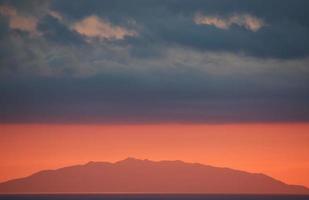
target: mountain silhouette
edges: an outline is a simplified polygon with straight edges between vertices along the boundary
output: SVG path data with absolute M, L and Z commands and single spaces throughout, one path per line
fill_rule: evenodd
M 79 165 L 61 168 L 56 170 L 47 170 L 36 173 L 28 177 L 11 180 L 0 184 L 0 193 L 108 193 L 190 193 L 223 193 L 270 194 L 309 194 L 309 189 L 302 186 L 289 185 L 265 175 L 224 168 L 209 166 L 196 163 L 186 163 L 182 161 L 159 161 L 141 160 L 132 158 L 128 158 L 114 163 L 104 162 L 90 162 L 84 165 Z

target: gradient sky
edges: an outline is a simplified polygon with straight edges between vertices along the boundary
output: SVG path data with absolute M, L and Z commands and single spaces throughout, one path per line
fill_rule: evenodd
M 70 165 L 84 164 L 90 161 L 117 161 L 133 156 L 140 159 L 163 160 L 183 160 L 189 162 L 197 162 L 215 166 L 228 167 L 247 171 L 267 174 L 273 177 L 291 184 L 300 184 L 309 186 L 309 123 L 299 124 L 236 124 L 214 125 L 183 125 L 179 124 L 151 125 L 46 125 L 27 124 L 1 125 L 0 158 L 0 181 L 29 175 L 42 169 L 52 169 Z
M 53 168 L 95 160 L 108 160 L 113 161 L 130 156 L 157 160 L 166 159 L 178 159 L 265 173 L 290 183 L 309 185 L 309 29 L 309 1 L 305 0 L 211 0 L 146 0 L 119 1 L 77 0 L 26 0 L 20 1 L 0 0 L 0 175 L 0 181 L 15 177 L 23 176 L 44 168 Z

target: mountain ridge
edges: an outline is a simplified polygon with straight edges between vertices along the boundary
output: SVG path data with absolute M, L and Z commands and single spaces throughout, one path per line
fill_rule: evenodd
M 91 161 L 81 165 L 74 165 L 52 170 L 43 170 L 26 177 L 15 179 L 0 183 L 0 193 L 201 193 L 264 194 L 309 194 L 309 189 L 303 186 L 295 185 L 290 185 L 261 173 L 251 173 L 235 169 L 218 167 L 196 163 L 189 163 L 179 160 L 152 161 L 147 159 L 142 160 L 130 157 L 113 163 L 109 162 L 99 162 Z

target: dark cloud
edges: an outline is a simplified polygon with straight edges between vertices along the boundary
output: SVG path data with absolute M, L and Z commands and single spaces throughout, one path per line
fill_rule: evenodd
M 148 56 L 158 52 L 158 46 L 165 45 L 179 45 L 184 47 L 195 48 L 201 51 L 208 51 L 242 53 L 247 55 L 265 58 L 284 58 L 286 59 L 307 57 L 309 53 L 309 23 L 308 21 L 309 15 L 306 9 L 309 5 L 308 1 L 304 0 L 297 0 L 292 2 L 287 0 L 279 1 L 274 0 L 262 2 L 258 0 L 254 0 L 250 1 L 242 0 L 231 1 L 227 0 L 222 0 L 214 2 L 209 0 L 203 1 L 198 0 L 193 2 L 166 0 L 152 1 L 134 0 L 129 2 L 125 1 L 105 1 L 91 0 L 87 1 L 79 0 L 73 2 L 69 1 L 30 1 L 5 1 L 1 4 L 8 4 L 14 6 L 20 13 L 40 16 L 39 28 L 43 29 L 45 39 L 57 42 L 63 42 L 69 44 L 80 44 L 81 40 L 80 36 L 70 30 L 67 24 L 57 23 L 60 21 L 46 17 L 42 17 L 49 11 L 53 10 L 58 12 L 66 18 L 70 22 L 75 22 L 83 19 L 88 16 L 95 15 L 103 18 L 117 25 L 129 26 L 130 21 L 135 21 L 139 36 L 133 39 L 127 38 L 126 43 L 132 45 L 132 55 L 143 56 Z M 223 30 L 213 26 L 196 25 L 193 20 L 194 16 L 198 11 L 206 15 L 226 17 L 235 14 L 248 14 L 257 17 L 265 22 L 265 26 L 255 32 L 251 31 L 239 26 L 231 26 L 228 30 Z
M 86 44 L 82 36 L 77 33 L 76 32 L 69 29 L 66 25 L 62 24 L 59 20 L 54 17 L 48 15 L 42 19 L 38 25 L 38 30 L 44 34 L 44 36 L 47 40 L 64 45 L 77 45 L 75 46 Z
M 26 0 L 22 1 L 8 0 L 0 0 L 0 4 L 3 5 L 7 5 L 12 6 L 17 9 L 18 12 L 25 15 L 32 15 L 41 16 L 45 15 L 46 11 L 48 11 L 48 9 L 50 5 L 51 0 Z
M 7 35 L 8 35 L 9 31 L 9 28 L 7 19 L 5 17 L 1 17 L 0 15 L 0 28 L 1 26 L 0 31 L 0 40 Z
M 162 76 L 160 73 L 153 74 L 109 73 L 103 74 L 89 78 L 39 78 L 33 79 L 33 77 L 25 78 L 13 82 L 8 80 L 1 81 L 0 88 L 2 92 L 0 99 L 1 110 L 0 121 L 5 122 L 37 122 L 60 123 L 140 123 L 144 122 L 153 123 L 164 122 L 211 123 L 256 122 L 309 121 L 308 99 L 309 101 L 308 87 L 292 86 L 288 87 L 269 84 L 263 87 L 260 83 L 254 81 L 249 78 L 230 78 L 220 79 L 190 72 L 169 72 Z
M 90 123 L 128 123 L 185 122 L 190 123 L 203 122 L 207 123 L 309 121 L 309 70 L 308 66 L 309 42 L 309 15 L 307 11 L 309 2 L 305 0 L 287 1 L 236 0 L 204 1 L 166 0 L 101 1 L 95 0 L 77 1 L 0 1 L 0 5 L 7 5 L 16 10 L 16 16 L 0 14 L 0 122 Z M 262 26 L 257 29 L 248 28 L 244 23 L 234 22 L 225 27 L 195 23 L 194 18 L 198 12 L 205 16 L 214 16 L 224 20 L 237 16 L 247 15 L 262 22 Z M 29 22 L 33 22 L 31 29 L 24 26 L 22 19 L 26 16 Z M 89 23 L 80 30 L 76 29 L 75 25 L 81 22 Z M 15 29 L 9 26 L 15 16 Z M 104 28 L 108 28 L 109 36 L 103 33 Z M 83 21 L 90 18 L 95 21 Z
M 140 31 L 142 42 L 138 42 L 137 44 L 153 41 L 192 47 L 202 50 L 240 52 L 259 57 L 292 58 L 303 57 L 308 56 L 309 50 L 309 25 L 308 21 L 309 15 L 306 9 L 309 5 L 308 1 L 303 0 L 289 1 L 271 1 L 263 2 L 256 0 L 251 1 L 241 0 L 235 1 L 223 0 L 214 2 L 212 1 L 196 1 L 192 2 L 184 1 L 145 1 L 137 0 L 128 2 L 118 1 L 101 1 L 91 0 L 86 2 L 82 1 L 76 1 L 73 6 L 69 1 L 54 1 L 52 7 L 72 19 L 81 19 L 89 15 L 95 14 L 108 19 L 116 23 L 122 23 L 129 19 L 133 19 L 143 27 Z M 221 30 L 212 26 L 197 26 L 192 20 L 197 11 L 210 15 L 229 16 L 233 14 L 250 14 L 264 20 L 267 25 L 256 32 L 249 31 L 243 28 L 235 26 L 228 30 Z

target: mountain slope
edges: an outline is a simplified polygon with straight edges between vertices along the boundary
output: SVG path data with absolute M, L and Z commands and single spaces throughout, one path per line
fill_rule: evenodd
M 225 168 L 221 168 L 197 164 L 185 163 L 181 161 L 165 161 L 155 162 L 147 160 L 140 160 L 130 158 L 115 163 L 101 162 L 90 162 L 84 165 L 71 166 L 55 170 L 47 170 L 36 173 L 28 177 L 9 181 L 0 184 L 0 193 L 53 193 L 57 192 L 66 193 L 72 193 L 109 192 L 116 193 L 120 192 L 129 193 L 133 192 L 146 193 L 146 192 L 153 193 L 252 193 L 259 194 L 263 193 L 302 194 L 309 194 L 309 189 L 301 186 L 288 185 L 263 174 L 256 174 Z

